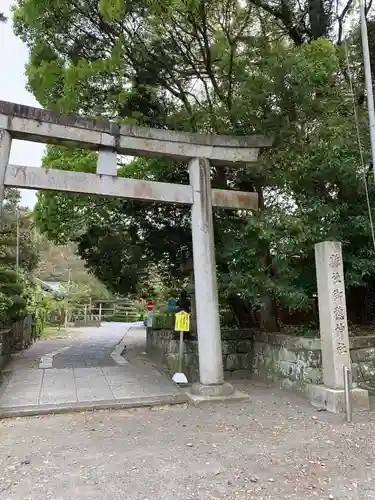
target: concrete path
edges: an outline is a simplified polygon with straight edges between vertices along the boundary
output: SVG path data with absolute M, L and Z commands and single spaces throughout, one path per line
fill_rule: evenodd
M 185 401 L 185 396 L 173 382 L 150 362 L 144 352 L 145 346 L 145 329 L 138 324 L 108 323 L 99 328 L 95 327 L 75 329 L 70 332 L 67 337 L 38 342 L 29 349 L 14 359 L 5 373 L 5 382 L 0 390 L 0 417 L 19 415 L 27 415 L 95 408 L 116 408 L 145 405 L 178 403 Z M 122 351 L 122 345 L 125 349 L 123 358 L 117 353 Z

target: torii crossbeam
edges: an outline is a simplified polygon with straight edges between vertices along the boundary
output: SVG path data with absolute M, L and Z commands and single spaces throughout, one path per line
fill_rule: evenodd
M 41 109 L 0 101 L 0 200 L 2 204 L 4 186 L 28 189 L 56 191 L 192 205 L 192 232 L 200 379 L 201 383 L 192 388 L 193 398 L 227 397 L 233 393 L 233 386 L 224 383 L 217 289 L 212 216 L 212 206 L 230 209 L 257 209 L 257 194 L 228 190 L 211 189 L 210 165 L 248 165 L 257 161 L 259 150 L 272 146 L 272 140 L 257 136 L 243 137 L 204 135 L 147 128 L 79 117 L 65 116 Z M 55 144 L 98 151 L 97 170 L 95 174 L 12 165 L 8 165 L 12 139 Z M 137 156 L 158 156 L 186 161 L 189 165 L 190 185 L 183 185 L 117 177 L 117 154 Z

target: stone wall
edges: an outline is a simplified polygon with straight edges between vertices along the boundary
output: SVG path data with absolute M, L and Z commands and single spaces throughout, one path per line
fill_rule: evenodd
M 277 334 L 261 334 L 254 335 L 254 353 L 253 374 L 261 379 L 270 380 L 281 380 L 284 386 L 294 386 L 299 388 L 308 383 L 319 384 L 323 383 L 321 348 L 320 338 L 312 338 L 294 337 Z M 349 337 L 352 364 L 353 380 L 354 384 L 375 386 L 375 336 L 368 336 L 364 337 Z
M 375 336 L 365 336 L 363 337 L 354 337 L 349 339 L 350 343 L 350 350 L 352 363 L 353 379 L 360 385 L 368 387 L 375 387 Z
M 147 344 L 146 348 L 148 355 L 164 365 L 171 374 L 175 373 L 178 369 L 179 340 L 173 331 L 167 330 L 152 330 L 151 328 L 147 328 Z M 188 380 L 193 382 L 199 379 L 197 341 L 186 341 L 185 345 L 183 370 L 187 376 Z
M 251 372 L 252 362 L 252 342 L 253 332 L 250 330 L 226 330 L 222 329 L 222 339 L 223 361 L 226 379 L 236 378 L 234 379 L 247 378 Z M 154 357 L 163 363 L 170 372 L 176 372 L 178 368 L 179 348 L 179 335 L 169 330 L 155 330 L 147 329 L 147 351 L 151 357 Z M 197 341 L 185 341 L 184 364 L 183 369 L 189 381 L 193 382 L 199 380 L 198 356 L 198 345 Z
M 228 330 L 222 329 L 222 343 L 224 374 L 226 380 L 254 377 L 264 380 L 274 381 L 279 380 L 285 386 L 301 388 L 308 383 L 322 384 L 322 362 L 319 338 L 294 337 L 280 334 L 271 334 L 250 330 Z M 375 387 L 375 336 L 350 337 L 353 378 L 355 383 Z M 171 373 L 177 371 L 178 365 L 179 340 L 177 335 L 168 330 L 149 330 L 147 334 L 147 350 L 150 355 L 162 362 Z M 198 381 L 199 377 L 198 358 L 198 347 L 196 341 L 187 341 L 185 344 L 184 371 L 190 382 Z
M 274 334 L 256 333 L 254 337 L 254 350 L 253 375 L 263 380 L 281 380 L 285 386 L 300 386 L 306 383 L 316 383 L 318 384 L 322 382 L 320 339 L 299 337 L 295 337 L 279 334 Z

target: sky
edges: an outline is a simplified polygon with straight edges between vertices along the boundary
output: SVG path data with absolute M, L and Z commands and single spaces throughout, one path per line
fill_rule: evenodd
M 14 4 L 14 0 L 1 0 L 0 5 L 0 11 L 4 13 L 8 18 L 8 23 L 0 23 L 0 68 L 7 68 L 0 77 L 0 100 L 3 100 L 36 107 L 41 107 L 31 94 L 26 89 L 25 65 L 28 60 L 28 50 L 25 44 L 13 34 L 12 28 L 10 8 Z M 44 145 L 25 141 L 13 140 L 11 150 L 10 163 L 14 164 L 38 167 L 41 166 L 41 159 L 43 155 Z M 29 190 L 21 190 L 22 198 L 22 205 L 32 209 L 36 200 L 36 192 Z

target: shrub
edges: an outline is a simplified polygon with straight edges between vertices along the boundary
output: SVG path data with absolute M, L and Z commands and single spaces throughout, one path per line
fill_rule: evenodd
M 174 318 L 175 314 L 171 312 L 157 312 L 159 313 L 154 313 L 153 320 L 153 329 L 156 330 L 167 329 L 169 330 L 174 328 Z

